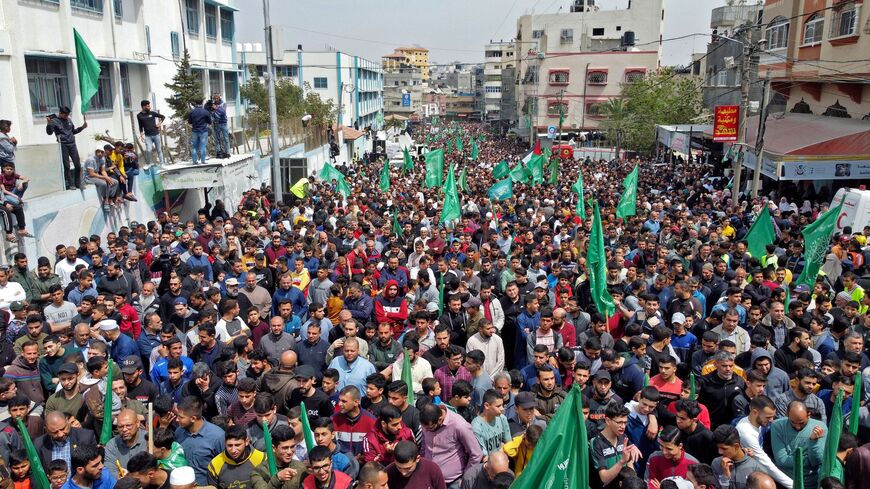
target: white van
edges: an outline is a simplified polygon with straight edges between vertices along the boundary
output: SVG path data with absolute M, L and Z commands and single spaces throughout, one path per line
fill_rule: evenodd
M 842 233 L 844 227 L 851 227 L 853 233 L 861 233 L 864 227 L 870 225 L 870 190 L 864 190 L 843 187 L 837 191 L 831 203 L 832 208 L 838 205 L 845 194 L 845 199 L 842 211 L 836 222 L 835 234 Z

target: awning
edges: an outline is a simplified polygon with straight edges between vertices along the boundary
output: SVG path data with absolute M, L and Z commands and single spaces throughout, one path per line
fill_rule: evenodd
M 343 135 L 343 139 L 346 141 L 354 140 L 364 136 L 364 133 L 352 127 L 345 126 L 341 126 L 341 131 Z M 332 127 L 334 131 L 336 129 L 336 125 L 334 123 Z
M 666 147 L 685 154 L 689 153 L 690 136 L 692 139 L 699 138 L 705 138 L 705 134 L 712 131 L 712 125 L 702 124 L 681 124 L 679 125 L 656 125 L 656 137 L 657 141 Z M 693 147 L 697 148 L 699 147 L 696 143 Z
M 802 114 L 787 113 L 781 116 L 768 117 L 765 126 L 762 165 L 764 174 L 778 180 L 841 180 L 870 178 L 870 121 Z M 756 143 L 759 118 L 755 116 L 746 120 L 748 152 L 744 166 L 754 167 L 756 159 L 753 149 Z

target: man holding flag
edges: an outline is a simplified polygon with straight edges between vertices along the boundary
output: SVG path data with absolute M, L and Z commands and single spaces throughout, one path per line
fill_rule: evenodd
M 272 443 L 267 449 L 267 456 L 275 462 L 275 473 L 270 473 L 270 463 L 262 463 L 253 470 L 250 477 L 250 482 L 253 489 L 299 489 L 302 481 L 308 474 L 306 465 L 294 458 L 297 443 L 293 429 L 285 425 L 278 425 L 271 433 Z

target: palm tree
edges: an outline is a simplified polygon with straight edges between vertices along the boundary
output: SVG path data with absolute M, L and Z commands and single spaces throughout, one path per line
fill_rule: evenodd
M 622 98 L 614 98 L 608 100 L 601 108 L 600 113 L 604 118 L 602 126 L 606 133 L 609 141 L 615 142 L 616 156 L 619 157 L 623 142 L 625 136 L 631 123 L 631 117 L 626 100 Z

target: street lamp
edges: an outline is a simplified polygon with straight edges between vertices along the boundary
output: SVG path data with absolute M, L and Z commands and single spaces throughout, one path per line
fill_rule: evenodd
M 275 201 L 280 203 L 283 199 L 283 193 L 280 162 L 280 145 L 278 135 L 278 128 L 276 98 L 275 87 L 275 74 L 273 60 L 274 55 L 272 37 L 272 27 L 270 23 L 269 4 L 269 0 L 263 0 L 264 25 L 266 44 L 267 72 L 265 76 L 267 82 L 272 150 L 271 158 L 272 162 L 272 169 L 273 191 L 275 195 Z

